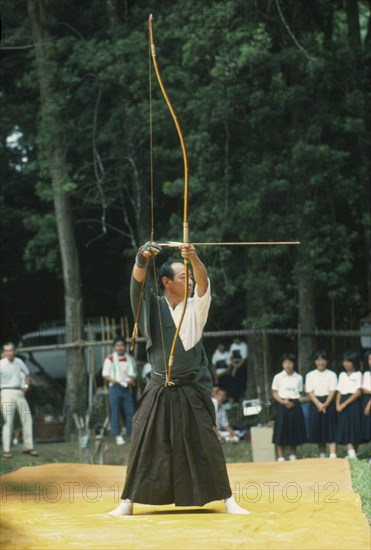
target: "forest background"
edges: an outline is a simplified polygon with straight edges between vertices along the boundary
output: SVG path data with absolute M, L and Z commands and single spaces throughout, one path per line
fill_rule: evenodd
M 371 313 L 370 151 L 370 45 L 371 37 L 370 0 L 264 0 L 232 1 L 52 0 L 6 0 L 1 3 L 2 28 L 0 93 L 3 106 L 0 139 L 2 186 L 0 201 L 2 233 L 2 340 L 19 340 L 22 334 L 60 318 L 74 329 L 68 337 L 72 341 L 81 335 L 82 320 L 103 315 L 132 318 L 129 302 L 129 283 L 135 249 L 150 237 L 149 53 L 147 19 L 153 12 L 157 58 L 163 80 L 183 130 L 190 160 L 190 241 L 302 241 L 300 247 L 199 248 L 212 280 L 213 300 L 207 330 L 299 328 L 303 334 L 298 351 L 302 370 L 307 368 L 318 342 L 313 334 L 316 329 L 359 329 L 360 320 Z M 152 90 L 155 240 L 182 240 L 183 181 L 181 149 L 173 122 L 152 73 Z M 67 393 L 72 401 L 79 401 L 77 390 L 86 377 L 80 348 L 68 350 Z M 262 362 L 261 338 L 249 340 L 251 361 Z

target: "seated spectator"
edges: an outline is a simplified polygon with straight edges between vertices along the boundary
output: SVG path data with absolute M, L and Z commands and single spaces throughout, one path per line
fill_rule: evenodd
M 216 350 L 214 351 L 211 362 L 212 362 L 212 371 L 215 383 L 221 388 L 225 390 L 227 395 L 231 388 L 232 378 L 230 372 L 230 352 L 225 349 L 225 345 L 223 343 L 219 343 Z
M 220 388 L 218 387 L 220 386 L 214 385 L 212 388 L 211 393 L 211 397 L 212 399 L 215 398 Z
M 216 417 L 216 424 L 217 434 L 220 441 L 230 442 L 235 443 L 239 442 L 239 433 L 232 429 L 229 423 L 226 407 L 224 403 L 226 401 L 227 395 L 225 391 L 220 388 L 216 393 L 215 397 L 211 397 L 215 407 Z

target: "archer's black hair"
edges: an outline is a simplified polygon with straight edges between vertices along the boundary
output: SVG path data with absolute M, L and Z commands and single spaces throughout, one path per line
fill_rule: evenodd
M 286 360 L 292 361 L 295 365 L 296 361 L 296 355 L 292 353 L 284 353 L 281 357 L 281 363 L 282 363 Z
M 314 360 L 316 360 L 320 358 L 325 359 L 326 361 L 328 360 L 328 356 L 326 351 L 324 350 L 317 350 L 314 354 Z
M 164 286 L 162 282 L 162 278 L 165 277 L 169 278 L 169 279 L 173 280 L 175 274 L 173 269 L 172 266 L 174 263 L 183 263 L 179 260 L 169 260 L 162 264 L 162 265 L 159 270 L 158 275 L 158 284 L 161 289 L 164 290 Z
M 359 356 L 357 352 L 349 351 L 347 352 L 345 352 L 343 356 L 343 361 L 348 361 L 352 363 L 353 364 L 354 370 L 359 370 Z

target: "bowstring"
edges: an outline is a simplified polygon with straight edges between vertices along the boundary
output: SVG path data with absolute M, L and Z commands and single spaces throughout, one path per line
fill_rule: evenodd
M 149 83 L 148 87 L 149 93 L 149 129 L 150 151 L 150 237 L 149 241 L 151 245 L 154 240 L 154 181 L 153 158 L 153 127 L 152 104 L 152 81 L 151 58 L 151 48 L 149 42 L 149 52 L 148 67 Z M 149 259 L 147 259 L 145 267 L 145 272 L 141 287 L 139 300 L 135 317 L 134 326 L 132 334 L 130 349 L 133 350 L 138 334 L 140 312 L 142 307 L 144 290 L 147 277 Z
M 148 63 L 149 67 L 149 134 L 150 142 L 150 218 L 151 228 L 150 245 L 154 240 L 154 178 L 153 155 L 153 118 L 152 85 L 152 59 L 150 37 L 148 43 L 150 48 L 148 49 L 149 55 Z M 157 275 L 155 260 L 155 256 L 152 256 L 153 274 L 155 285 L 155 289 L 157 308 L 159 322 L 161 343 L 164 363 L 164 368 L 166 375 L 166 384 L 168 379 L 167 365 L 165 347 L 163 332 L 163 327 L 161 315 L 159 290 L 158 286 Z

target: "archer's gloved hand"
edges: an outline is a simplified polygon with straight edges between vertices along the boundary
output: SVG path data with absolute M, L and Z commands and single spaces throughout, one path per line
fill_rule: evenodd
M 138 249 L 136 256 L 135 262 L 138 267 L 144 268 L 149 257 L 157 255 L 161 250 L 161 246 L 156 243 L 157 242 L 152 242 L 152 243 L 148 241 Z

